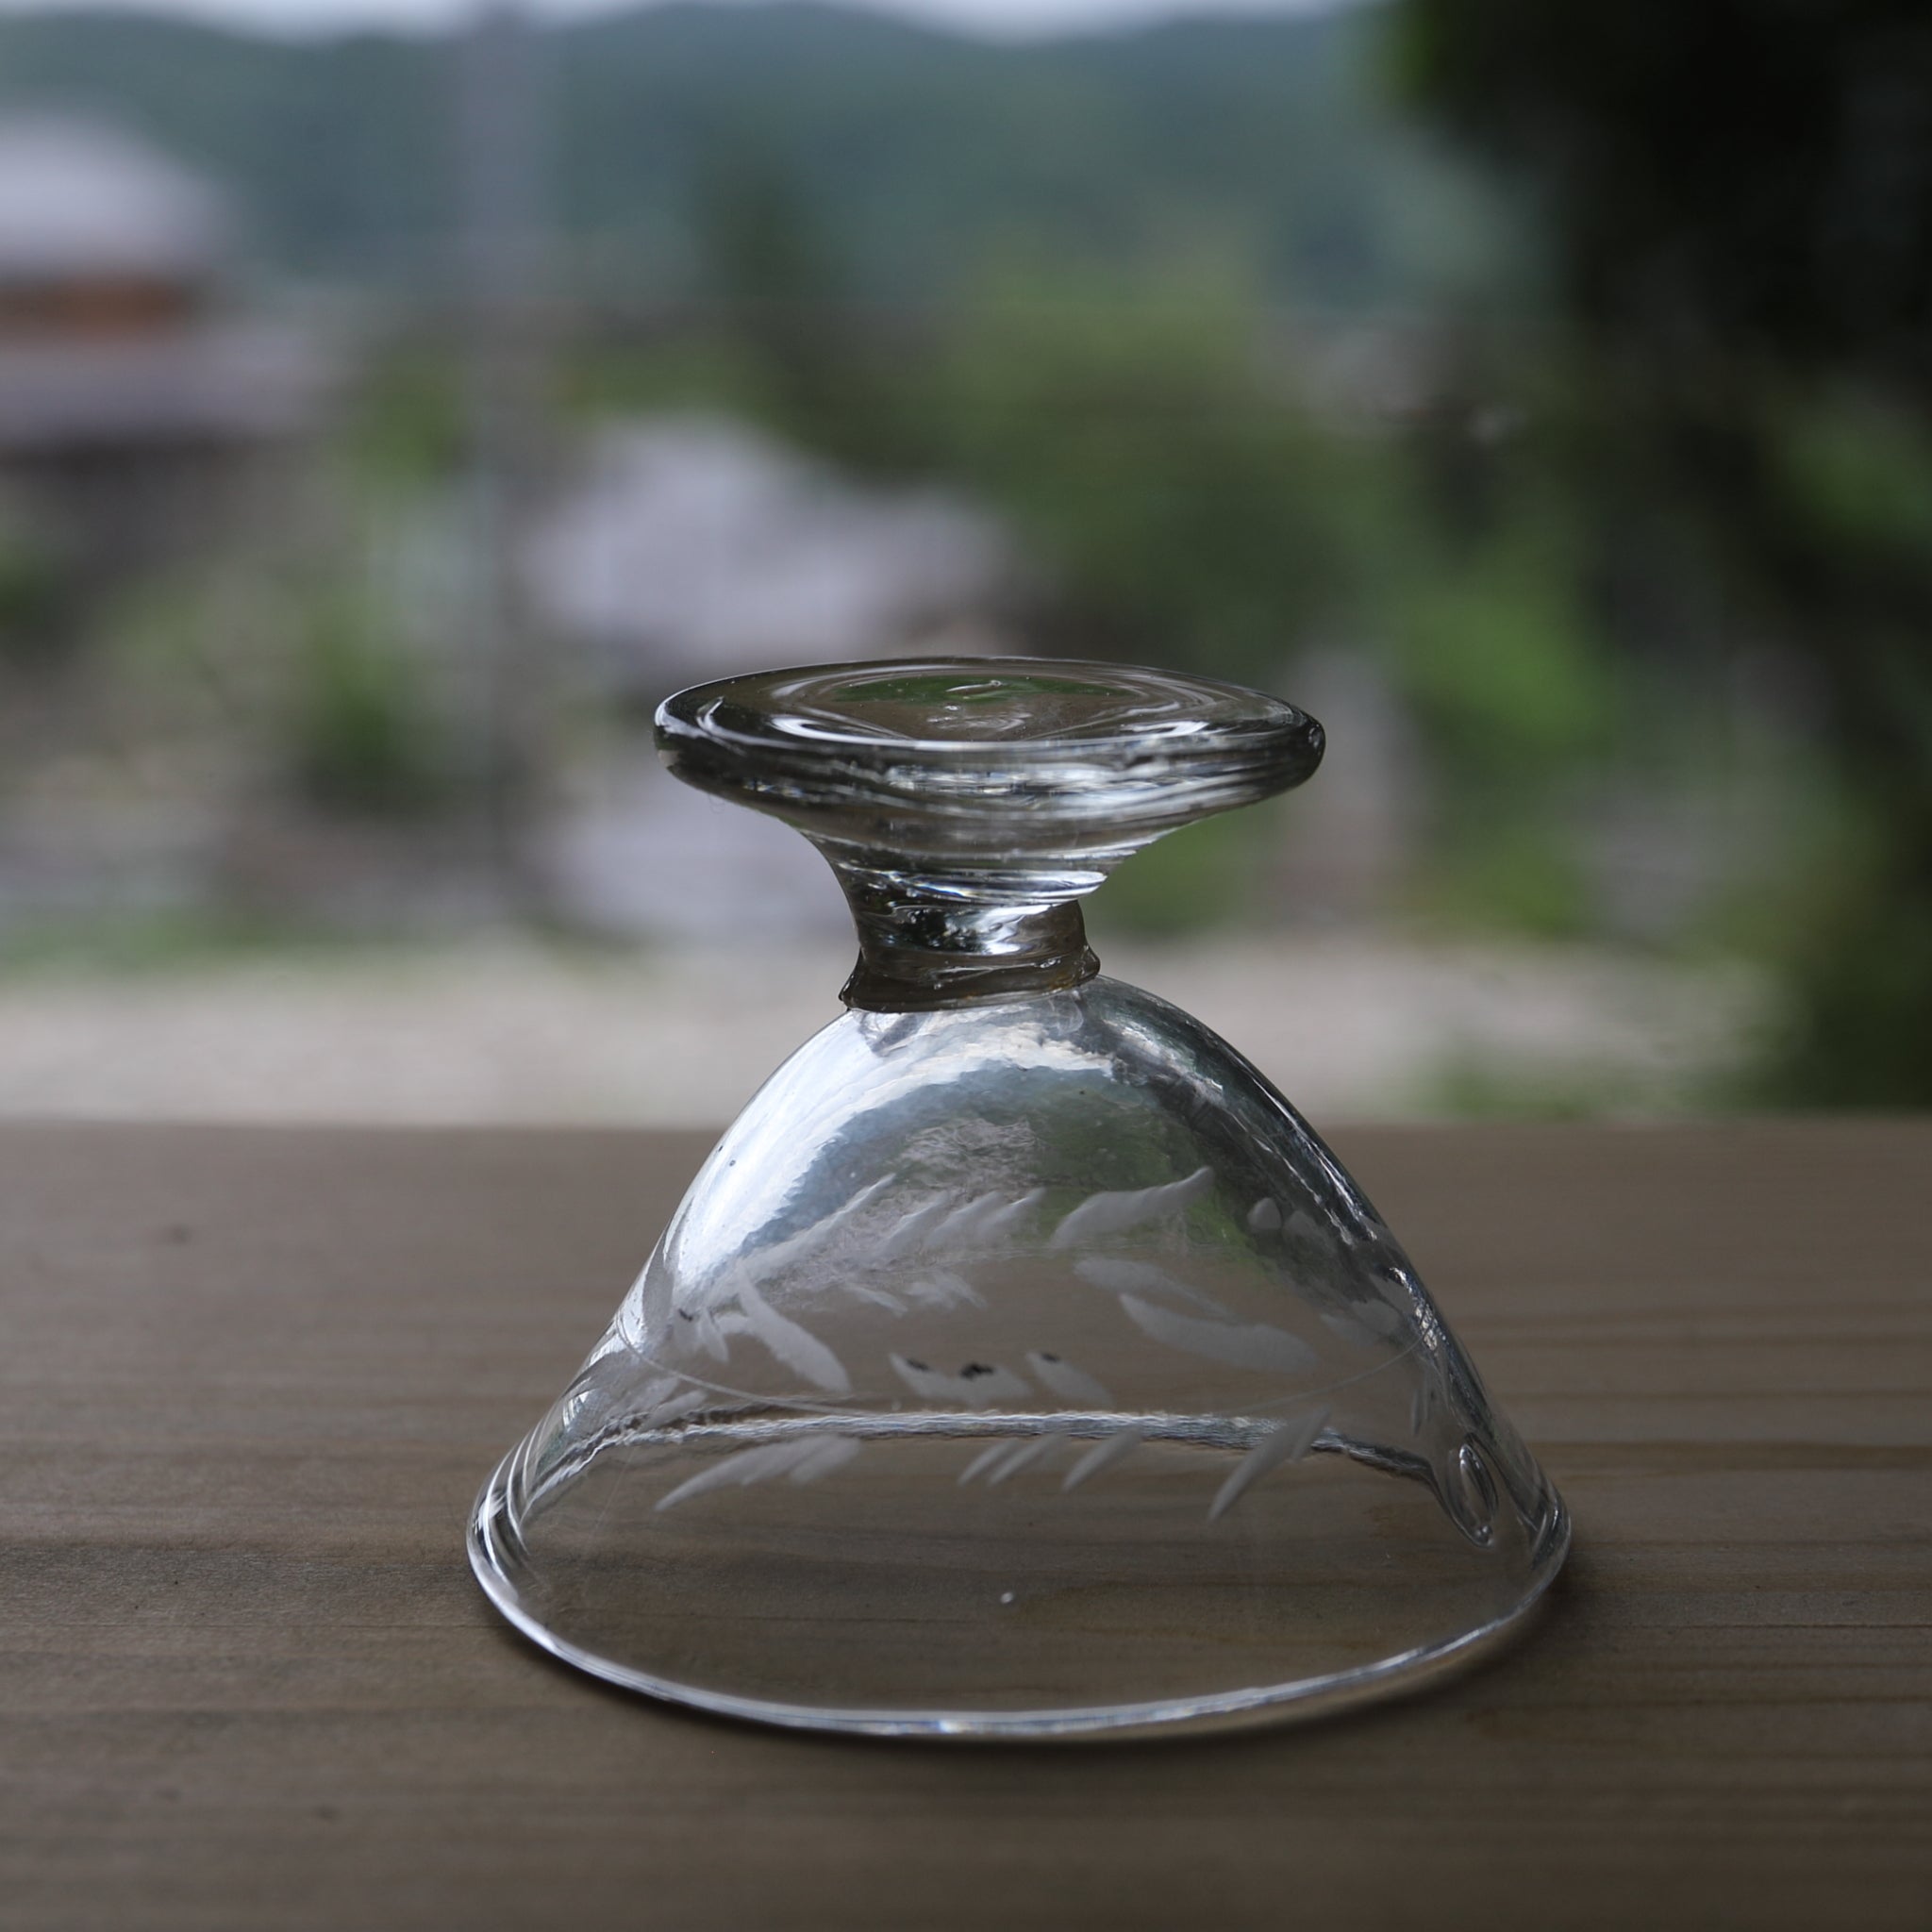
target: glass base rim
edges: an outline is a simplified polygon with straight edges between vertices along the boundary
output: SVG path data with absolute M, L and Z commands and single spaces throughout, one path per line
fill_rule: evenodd
M 1078 1741 L 1261 1726 L 1320 1719 L 1360 1705 L 1421 1692 L 1488 1659 L 1523 1635 L 1568 1557 L 1572 1538 L 1571 1515 L 1552 1486 L 1550 1514 L 1531 1583 L 1520 1600 L 1501 1616 L 1460 1635 L 1345 1670 L 1266 1686 L 1140 1703 L 1007 1711 L 845 1708 L 775 1702 L 687 1684 L 609 1658 L 557 1634 L 525 1607 L 516 1582 L 500 1553 L 500 1531 L 508 1517 L 509 1472 L 524 1449 L 521 1444 L 500 1462 L 478 1494 L 465 1540 L 473 1573 L 491 1605 L 521 1635 L 564 1663 L 623 1689 L 714 1716 L 795 1730 L 891 1740 L 972 1742 Z

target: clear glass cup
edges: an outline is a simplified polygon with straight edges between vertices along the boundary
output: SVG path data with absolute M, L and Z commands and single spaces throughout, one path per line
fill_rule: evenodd
M 682 691 L 658 712 L 661 753 L 677 775 L 798 826 L 829 859 L 859 927 L 846 1011 L 782 1065 L 717 1145 L 582 1372 L 485 1485 L 470 1530 L 475 1574 L 508 1618 L 553 1653 L 615 1682 L 716 1711 L 794 1725 L 895 1736 L 1039 1738 L 1315 1711 L 1419 1682 L 1486 1649 L 1517 1624 L 1561 1566 L 1570 1532 L 1560 1499 L 1488 1395 L 1392 1235 L 1309 1126 L 1238 1052 L 1163 1000 L 1097 974 L 1078 904 L 1123 858 L 1178 824 L 1296 785 L 1321 759 L 1321 727 L 1291 706 L 1248 691 L 1152 671 L 1017 658 L 844 665 L 755 675 Z

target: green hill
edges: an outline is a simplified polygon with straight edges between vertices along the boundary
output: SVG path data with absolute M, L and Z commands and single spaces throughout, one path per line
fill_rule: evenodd
M 1189 22 L 1024 45 L 992 44 L 830 6 L 658 7 L 541 29 L 533 50 L 544 111 L 548 207 L 575 276 L 660 297 L 702 290 L 695 225 L 708 181 L 756 171 L 783 181 L 809 208 L 856 286 L 874 299 L 920 303 L 941 295 L 990 250 L 1017 242 L 1107 263 L 1191 249 L 1232 253 L 1254 263 L 1272 291 L 1312 305 L 1348 308 L 1424 298 L 1478 273 L 1498 248 L 1502 224 L 1480 192 L 1384 104 L 1378 11 L 1362 8 L 1316 17 Z M 250 210 L 262 256 L 289 272 L 434 286 L 451 261 L 458 50 L 449 41 L 365 33 L 302 42 L 270 39 L 148 16 L 107 12 L 0 19 L 0 105 L 59 104 L 116 114 L 234 186 Z

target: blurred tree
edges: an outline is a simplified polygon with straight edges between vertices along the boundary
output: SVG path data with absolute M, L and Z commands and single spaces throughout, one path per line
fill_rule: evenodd
M 1695 527 L 1722 563 L 1733 607 L 1754 631 L 1805 656 L 1861 831 L 1814 898 L 1792 960 L 1798 1019 L 1776 1077 L 1790 1097 L 1837 1104 L 1932 1103 L 1932 13 L 1921 0 L 1630 0 L 1624 6 L 1553 8 L 1536 0 L 1401 0 L 1398 46 L 1408 86 L 1433 111 L 1526 179 L 1541 197 L 1559 295 L 1588 365 L 1593 433 L 1575 440 L 1575 478 L 1612 514 L 1639 500 Z
M 0 665 L 40 670 L 61 656 L 72 640 L 66 620 L 74 588 L 58 553 L 30 524 L 0 511 Z
M 295 791 L 310 804 L 345 817 L 405 820 L 422 817 L 449 797 L 451 762 L 420 668 L 406 644 L 387 628 L 367 597 L 339 587 L 313 588 L 302 609 L 289 725 L 289 757 Z
M 950 326 L 933 408 L 942 468 L 976 488 L 1010 519 L 1047 570 L 1058 594 L 1052 623 L 1062 649 L 1185 666 L 1266 683 L 1324 622 L 1335 619 L 1356 587 L 1358 512 L 1369 467 L 1359 452 L 1320 427 L 1268 371 L 1263 312 L 1239 278 L 1186 263 L 1138 275 L 1008 266 L 989 279 Z
M 866 467 L 893 467 L 912 455 L 901 434 L 904 413 L 893 388 L 894 370 L 878 315 L 853 303 L 836 240 L 796 170 L 745 142 L 719 155 L 702 179 L 695 218 L 708 291 L 754 378 L 754 392 L 743 400 L 782 434 L 823 454 Z

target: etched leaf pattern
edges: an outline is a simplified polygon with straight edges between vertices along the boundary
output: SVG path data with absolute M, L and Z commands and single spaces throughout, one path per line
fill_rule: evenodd
M 856 1192 L 822 1222 L 741 1259 L 730 1277 L 714 1281 L 699 1306 L 679 1308 L 683 1341 L 713 1360 L 725 1361 L 733 1337 L 746 1335 L 822 1395 L 848 1396 L 855 1386 L 847 1365 L 822 1338 L 769 1300 L 761 1285 L 829 1250 L 835 1237 L 895 1177 L 887 1176 Z M 870 1248 L 876 1262 L 892 1264 L 892 1286 L 848 1278 L 840 1286 L 891 1313 L 986 1307 L 986 1295 L 952 1260 L 1014 1239 L 1045 1202 L 1047 1190 L 1037 1187 L 1017 1196 L 941 1191 L 902 1213 Z M 1073 1258 L 1074 1273 L 1112 1296 L 1132 1326 L 1159 1345 L 1238 1370 L 1300 1378 L 1320 1365 L 1316 1352 L 1294 1333 L 1270 1324 L 1240 1321 L 1211 1295 L 1151 1261 L 1101 1253 Z M 1114 1398 L 1099 1379 L 1055 1351 L 1032 1349 L 1024 1357 L 1027 1374 L 996 1360 L 939 1364 L 898 1351 L 887 1357 L 899 1381 L 923 1402 L 981 1412 L 1033 1401 L 1038 1388 L 1088 1414 L 1111 1410 Z M 1144 1189 L 1092 1192 L 1060 1218 L 1044 1242 L 1051 1253 L 1181 1217 L 1215 1185 L 1212 1170 L 1203 1167 L 1178 1180 Z M 812 1481 L 844 1465 L 860 1448 L 852 1438 L 816 1434 L 806 1440 L 764 1443 L 731 1454 L 676 1486 L 656 1507 L 666 1509 L 711 1491 L 772 1480 Z M 1220 1485 L 1208 1509 L 1208 1521 L 1219 1520 L 1268 1474 L 1303 1459 L 1317 1443 L 1330 1412 L 1313 1408 L 1264 1429 Z M 1073 1429 L 1048 1429 L 1016 1441 L 1005 1437 L 975 1452 L 957 1480 L 992 1488 L 1046 1462 L 1079 1440 Z M 1130 1425 L 1081 1447 L 1058 1483 L 1066 1494 L 1124 1461 L 1150 1440 L 1145 1429 Z M 1400 1323 L 1386 1304 L 1371 1303 L 1325 1312 L 1322 1318 L 1341 1340 L 1370 1343 L 1389 1337 Z M 668 1424 L 705 1402 L 705 1391 L 675 1375 L 652 1387 L 645 1410 L 654 1424 Z M 1263 1195 L 1242 1216 L 1250 1233 L 1269 1237 L 1285 1225 L 1281 1203 Z M 1419 1392 L 1416 1424 L 1427 1411 Z
M 849 1462 L 862 1446 L 852 1439 L 837 1436 L 815 1436 L 792 1441 L 763 1444 L 733 1453 L 677 1485 L 658 1501 L 654 1508 L 663 1511 L 708 1491 L 727 1487 L 744 1487 L 784 1475 L 796 1484 L 814 1481 Z
M 1261 1439 L 1243 1457 L 1223 1483 L 1208 1510 L 1208 1521 L 1215 1521 L 1231 1508 L 1253 1484 L 1271 1472 L 1306 1456 L 1325 1425 L 1328 1410 L 1317 1408 L 1296 1421 L 1285 1422 Z

